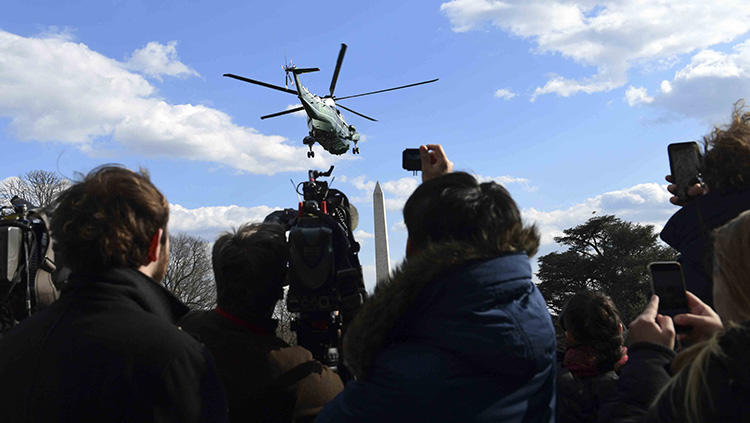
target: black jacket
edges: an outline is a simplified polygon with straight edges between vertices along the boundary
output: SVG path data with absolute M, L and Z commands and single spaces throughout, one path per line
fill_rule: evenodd
M 596 422 L 599 409 L 612 398 L 616 390 L 618 374 L 613 370 L 589 377 L 575 377 L 570 370 L 563 368 L 558 372 L 557 387 L 557 397 L 558 423 L 581 423 Z
M 182 327 L 206 345 L 215 357 L 219 375 L 227 394 L 230 422 L 286 422 L 311 420 L 316 416 L 324 404 L 336 396 L 344 387 L 337 374 L 314 359 L 309 351 L 299 346 L 291 346 L 273 334 L 273 327 L 271 319 L 264 322 L 248 322 L 219 309 L 189 313 L 181 322 Z
M 686 407 L 697 405 L 688 398 L 688 382 L 693 366 L 687 365 L 671 378 L 670 365 L 674 355 L 672 351 L 654 344 L 643 343 L 630 346 L 628 363 L 623 367 L 615 397 L 600 414 L 599 423 L 675 423 L 688 421 Z M 718 337 L 718 350 L 703 363 L 703 374 L 698 383 L 700 389 L 696 399 L 703 422 L 750 422 L 750 406 L 747 400 L 750 396 L 750 355 L 746 354 L 750 346 L 750 321 L 730 328 Z
M 115 269 L 99 275 L 73 275 L 58 301 L 17 326 L 0 341 L 0 422 L 213 422 L 226 420 L 226 404 L 211 356 L 203 346 L 175 326 L 176 320 L 187 312 L 187 308 L 165 289 L 135 269 Z
M 711 231 L 727 222 L 745 210 L 750 209 L 750 190 L 722 194 L 713 192 L 694 199 L 675 213 L 666 224 L 660 235 L 662 240 L 672 247 L 680 252 L 679 262 L 682 266 L 687 290 L 691 291 L 709 306 L 713 306 L 711 266 L 713 256 Z
M 600 408 L 598 422 L 603 423 L 615 422 L 624 423 L 632 423 L 645 421 L 645 417 L 650 406 L 661 390 L 670 380 L 669 366 L 675 355 L 673 351 L 662 346 L 649 343 L 635 343 L 628 348 L 628 361 L 621 369 L 620 377 L 617 384 L 616 392 L 608 403 Z

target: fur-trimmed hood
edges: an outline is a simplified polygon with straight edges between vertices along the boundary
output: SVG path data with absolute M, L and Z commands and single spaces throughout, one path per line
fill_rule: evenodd
M 359 311 L 344 337 L 344 356 L 347 367 L 358 379 L 366 378 L 378 354 L 389 345 L 415 339 L 460 357 L 491 372 L 505 372 L 517 362 L 519 375 L 536 372 L 550 363 L 541 362 L 529 365 L 551 348 L 550 355 L 554 350 L 554 338 L 541 342 L 527 333 L 536 331 L 545 337 L 554 331 L 546 307 L 540 295 L 531 295 L 537 289 L 531 281 L 531 271 L 528 256 L 522 252 L 502 254 L 480 250 L 470 244 L 454 242 L 432 246 L 415 257 L 404 261 L 392 274 L 389 279 L 378 283 L 374 294 Z

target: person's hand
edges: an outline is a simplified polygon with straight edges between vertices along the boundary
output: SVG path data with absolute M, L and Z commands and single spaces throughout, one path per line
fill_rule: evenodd
M 709 339 L 715 333 L 721 330 L 723 326 L 720 318 L 714 310 L 703 302 L 696 296 L 690 292 L 686 292 L 688 305 L 690 313 L 680 314 L 674 316 L 674 323 L 678 325 L 689 327 L 691 328 L 690 332 L 678 334 L 678 337 L 681 342 L 688 345 Z
M 447 157 L 441 145 L 437 144 L 427 144 L 419 147 L 422 170 L 422 181 L 424 182 L 447 173 L 453 172 L 453 164 Z
M 631 344 L 642 342 L 647 342 L 661 345 L 673 350 L 675 339 L 675 331 L 672 319 L 668 316 L 658 314 L 658 308 L 659 300 L 658 296 L 653 295 L 643 312 L 632 321 L 629 326 L 628 337 Z
M 686 204 L 689 198 L 691 198 L 706 194 L 709 192 L 708 187 L 703 183 L 697 183 L 688 187 L 687 193 L 688 195 L 688 199 L 684 199 L 678 196 L 678 186 L 674 183 L 674 179 L 672 175 L 668 175 L 664 178 L 670 183 L 667 188 L 669 192 L 673 195 L 670 199 L 670 202 L 675 205 L 682 206 Z

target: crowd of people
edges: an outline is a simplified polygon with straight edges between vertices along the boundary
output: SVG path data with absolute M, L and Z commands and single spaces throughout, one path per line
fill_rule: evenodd
M 423 181 L 406 202 L 403 212 L 408 234 L 405 259 L 374 291 L 344 330 L 342 352 L 349 380 L 317 360 L 304 348 L 276 337 L 273 309 L 282 296 L 289 254 L 284 226 L 277 222 L 249 223 L 220 236 L 213 245 L 212 261 L 217 293 L 217 308 L 192 312 L 161 285 L 169 258 L 168 203 L 146 174 L 114 166 L 99 167 L 58 196 L 51 214 L 50 227 L 57 259 L 72 271 L 60 299 L 21 322 L 0 340 L 0 422 L 189 422 L 346 421 L 629 422 L 750 422 L 750 355 L 750 115 L 738 105 L 731 123 L 705 136 L 703 178 L 688 190 L 689 197 L 672 197 L 680 207 L 661 232 L 662 239 L 681 253 L 689 312 L 672 316 L 659 313 L 659 297 L 654 295 L 634 322 L 621 322 L 616 305 L 602 292 L 582 291 L 571 297 L 560 315 L 553 318 L 533 280 L 529 259 L 536 253 L 540 237 L 536 226 L 523 223 L 517 204 L 503 186 L 456 171 L 440 145 L 420 146 Z M 563 334 L 565 353 L 558 361 L 555 318 Z M 689 328 L 676 336 L 675 324 Z

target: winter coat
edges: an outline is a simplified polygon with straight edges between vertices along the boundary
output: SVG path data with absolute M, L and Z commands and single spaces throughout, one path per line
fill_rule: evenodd
M 712 244 L 711 231 L 739 215 L 742 211 L 750 209 L 750 190 L 724 194 L 712 193 L 694 199 L 677 211 L 667 222 L 660 235 L 662 240 L 680 252 L 680 261 L 683 271 L 687 290 L 693 293 L 710 306 L 713 305 L 711 270 L 712 256 Z
M 331 370 L 314 359 L 309 351 L 299 346 L 292 347 L 272 333 L 276 323 L 269 319 L 265 322 L 248 322 L 218 309 L 188 314 L 181 322 L 183 329 L 192 334 L 209 348 L 216 360 L 219 376 L 226 390 L 229 408 L 230 422 L 284 422 L 313 420 L 324 404 L 336 396 L 344 388 L 340 378 Z
M 552 422 L 555 415 L 555 331 L 543 298 L 532 280 L 528 256 L 522 253 L 499 256 L 479 251 L 467 244 L 452 243 L 432 247 L 405 261 L 389 280 L 379 283 L 374 294 L 358 313 L 344 337 L 344 361 L 357 379 L 348 383 L 344 391 L 325 407 L 318 418 L 318 422 L 455 421 Z
M 595 422 L 600 408 L 612 398 L 616 389 L 618 378 L 617 373 L 613 370 L 593 376 L 576 378 L 568 369 L 562 368 L 558 376 L 557 383 L 557 393 L 558 423 L 574 423 Z
M 224 395 L 210 353 L 190 336 L 177 328 L 174 323 L 189 310 L 164 288 L 137 270 L 121 268 L 108 271 L 98 275 L 72 275 L 59 300 L 21 323 L 0 341 L 0 422 L 226 422 L 226 407 Z
M 621 369 L 617 390 L 610 401 L 600 408 L 598 421 L 602 423 L 613 422 L 641 422 L 651 404 L 657 396 L 661 389 L 670 380 L 669 366 L 675 355 L 673 351 L 657 344 L 645 343 L 635 343 L 628 348 L 628 361 Z
M 623 369 L 614 399 L 606 405 L 600 415 L 599 423 L 634 423 L 638 422 L 659 423 L 687 422 L 685 406 L 694 404 L 686 396 L 686 389 L 691 367 L 687 365 L 676 374 L 673 380 L 670 376 L 670 364 L 675 355 L 672 351 L 658 345 L 644 343 L 631 346 L 629 350 L 630 359 Z M 705 411 L 701 414 L 706 422 L 750 422 L 750 406 L 747 401 L 750 396 L 750 356 L 746 353 L 750 347 L 750 322 L 746 322 L 739 326 L 728 330 L 721 334 L 718 343 L 722 354 L 713 356 L 708 360 L 704 371 L 705 379 L 700 380 L 701 391 L 697 397 L 699 407 Z M 709 394 L 713 405 L 708 403 Z

